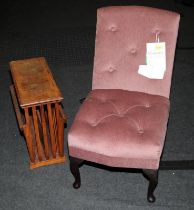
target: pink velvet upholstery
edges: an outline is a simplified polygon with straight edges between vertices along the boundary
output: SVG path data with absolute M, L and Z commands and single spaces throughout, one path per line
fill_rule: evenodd
M 169 97 L 170 86 L 177 35 L 178 27 L 180 16 L 176 13 L 164 10 L 157 9 L 149 7 L 135 6 L 124 6 L 122 7 L 106 7 L 98 10 L 97 25 L 96 40 L 94 64 L 93 79 L 93 89 L 121 89 L 133 91 L 137 91 Z M 137 71 L 140 64 L 145 64 L 146 44 L 148 42 L 155 42 L 156 38 L 156 33 L 159 34 L 160 41 L 166 42 L 167 66 L 167 70 L 165 73 L 163 80 L 153 80 L 140 75 Z
M 152 8 L 136 6 L 127 6 L 123 7 L 109 7 L 98 9 L 96 41 L 92 89 L 76 116 L 73 124 L 68 134 L 69 155 L 74 157 L 116 167 L 125 167 L 151 169 L 158 169 L 166 133 L 166 128 L 169 112 L 169 96 L 173 64 L 177 35 L 179 20 L 179 15 L 173 12 Z M 167 69 L 163 80 L 149 79 L 138 74 L 137 71 L 140 64 L 145 64 L 145 50 L 147 42 L 154 42 L 156 33 L 160 35 L 160 41 L 166 42 L 167 65 Z
M 111 166 L 135 168 L 150 168 L 154 169 L 158 168 L 159 161 L 164 142 L 169 110 L 169 101 L 166 97 L 130 91 L 109 89 L 109 90 L 100 89 L 91 91 L 77 115 L 74 123 L 69 133 L 69 151 L 72 156 Z

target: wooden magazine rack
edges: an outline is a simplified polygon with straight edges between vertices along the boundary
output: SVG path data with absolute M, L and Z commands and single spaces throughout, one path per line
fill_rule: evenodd
M 67 119 L 62 109 L 61 102 L 63 98 L 60 91 L 55 82 L 47 64 L 45 59 L 42 57 L 40 58 L 35 58 L 10 62 L 10 67 L 14 85 L 10 85 L 10 90 L 19 127 L 25 138 L 30 160 L 30 167 L 31 169 L 43 166 L 57 163 L 61 163 L 65 161 L 64 148 L 64 124 L 66 123 Z

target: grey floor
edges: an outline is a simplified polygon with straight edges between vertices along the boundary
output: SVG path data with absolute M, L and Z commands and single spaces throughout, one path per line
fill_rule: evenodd
M 1 27 L 0 40 L 0 67 L 1 71 L 0 82 L 0 110 L 1 114 L 0 125 L 0 209 L 25 209 L 65 209 L 69 210 L 80 209 L 168 209 L 178 209 L 182 210 L 189 209 L 194 209 L 194 170 L 170 171 L 160 171 L 158 187 L 156 191 L 157 201 L 153 205 L 146 202 L 147 181 L 141 174 L 134 171 L 121 171 L 90 164 L 86 164 L 81 167 L 82 187 L 77 191 L 72 188 L 73 178 L 69 169 L 69 160 L 64 164 L 54 165 L 33 170 L 29 170 L 28 157 L 25 142 L 19 131 L 9 92 L 9 86 L 12 82 L 9 67 L 9 61 L 40 56 L 45 56 L 64 97 L 64 109 L 68 116 L 68 125 L 65 131 L 68 132 L 79 106 L 79 98 L 86 96 L 91 87 L 95 34 L 96 14 L 96 9 L 103 6 L 116 5 L 144 5 L 172 10 L 181 13 L 181 20 L 174 69 L 171 93 L 171 111 L 163 156 L 162 160 L 185 160 L 194 159 L 194 95 L 193 91 L 194 83 L 194 8 L 180 3 L 182 1 L 164 0 L 152 1 L 146 0 L 110 1 L 91 1 L 87 0 L 79 1 L 27 1 L 21 0 L 16 2 L 8 1 L 0 7 L 0 23 Z M 65 142 L 68 140 L 65 134 Z M 67 146 L 65 151 L 67 155 Z

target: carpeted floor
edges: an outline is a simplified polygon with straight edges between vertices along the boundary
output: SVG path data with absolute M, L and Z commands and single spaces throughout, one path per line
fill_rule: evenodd
M 0 82 L 0 110 L 1 114 L 0 127 L 1 142 L 0 153 L 0 210 L 18 209 L 22 210 L 31 209 L 63 209 L 67 210 L 82 209 L 169 209 L 194 209 L 194 171 L 190 170 L 184 171 L 161 171 L 159 175 L 159 185 L 156 191 L 157 201 L 153 205 L 146 202 L 147 182 L 143 176 L 135 171 L 120 171 L 90 164 L 85 165 L 81 167 L 82 187 L 77 191 L 72 188 L 73 178 L 69 170 L 69 163 L 54 165 L 29 171 L 28 158 L 25 142 L 19 131 L 9 92 L 9 86 L 12 82 L 9 69 L 9 61 L 33 57 L 42 56 L 46 58 L 56 80 L 64 96 L 64 109 L 68 116 L 68 125 L 65 131 L 67 133 L 72 123 L 74 117 L 80 105 L 78 100 L 86 96 L 91 88 L 95 35 L 96 9 L 102 6 L 117 5 L 145 5 L 177 11 L 182 15 L 180 26 L 175 62 L 171 93 L 171 111 L 163 156 L 162 160 L 183 160 L 194 159 L 194 95 L 193 91 L 194 83 L 194 29 L 193 25 L 194 17 L 194 7 L 190 7 L 172 0 L 165 0 L 151 1 L 147 0 L 109 1 L 91 1 L 87 0 L 71 1 L 28 1 L 20 0 L 16 2 L 8 1 L 0 7 L 1 16 L 0 21 L 1 26 L 0 41 L 0 67 L 1 71 Z M 68 140 L 65 134 L 65 142 Z

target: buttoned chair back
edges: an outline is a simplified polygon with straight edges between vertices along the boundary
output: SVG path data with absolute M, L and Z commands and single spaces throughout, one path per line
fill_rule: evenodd
M 170 88 L 176 43 L 180 16 L 176 13 L 169 11 L 148 7 L 138 6 L 123 6 L 119 7 L 107 7 L 99 9 L 97 13 L 97 25 L 95 51 L 93 77 L 92 89 L 121 89 L 133 91 L 145 92 L 147 93 L 169 97 Z M 140 64 L 145 64 L 146 58 L 146 43 L 156 42 L 156 37 L 159 37 L 160 42 L 166 42 L 166 62 L 167 68 L 163 79 L 150 79 L 138 74 L 138 69 Z

